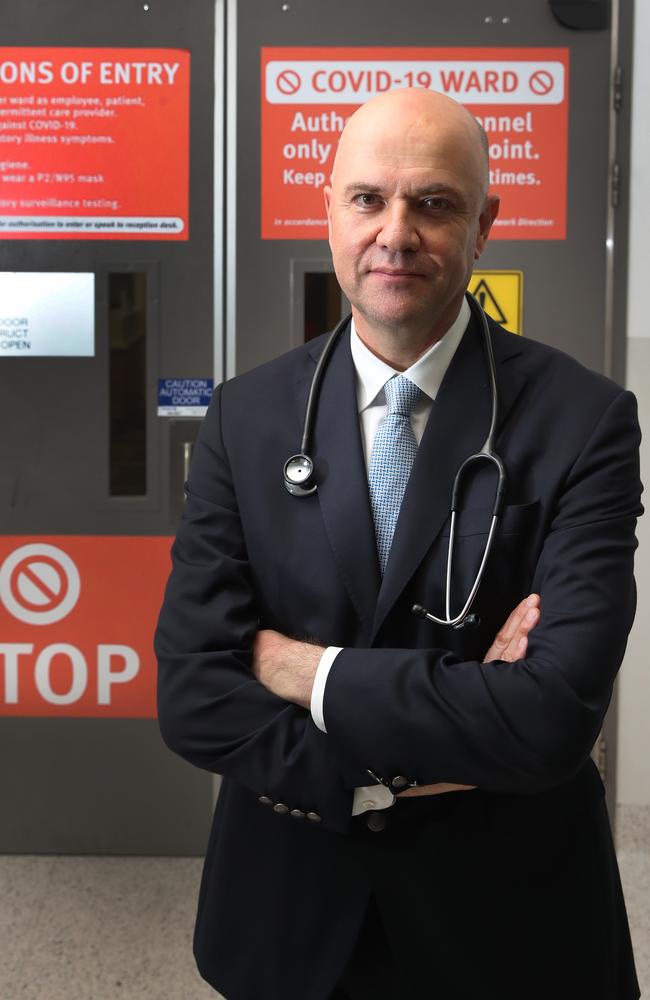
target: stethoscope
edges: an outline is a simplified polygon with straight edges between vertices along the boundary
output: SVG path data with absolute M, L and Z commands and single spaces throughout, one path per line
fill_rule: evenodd
M 481 322 L 487 368 L 489 373 L 492 408 L 489 432 L 480 451 L 466 458 L 459 468 L 454 479 L 450 510 L 451 518 L 447 560 L 445 595 L 445 618 L 438 617 L 418 603 L 412 607 L 413 613 L 432 622 L 455 628 L 480 625 L 480 619 L 470 611 L 478 590 L 492 546 L 495 531 L 505 497 L 506 473 L 503 462 L 493 448 L 498 420 L 498 395 L 495 364 L 489 328 L 484 310 L 473 296 L 467 292 L 467 299 L 473 313 Z M 497 483 L 491 523 L 482 558 L 472 586 L 461 612 L 453 617 L 451 613 L 451 585 L 456 516 L 460 499 L 461 483 L 469 467 L 477 462 L 494 464 L 497 471 Z M 350 321 L 349 315 L 340 321 L 326 342 L 313 376 L 306 408 L 300 450 L 285 462 L 283 471 L 285 487 L 291 495 L 302 498 L 312 495 L 317 489 L 314 463 L 309 453 L 321 384 L 335 344 Z

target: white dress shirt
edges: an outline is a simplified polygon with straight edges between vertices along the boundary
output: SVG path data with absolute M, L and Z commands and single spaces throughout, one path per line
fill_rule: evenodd
M 353 319 L 351 325 L 351 352 L 356 374 L 357 401 L 366 468 L 368 470 L 374 437 L 387 411 L 384 385 L 393 376 L 401 374 L 421 389 L 422 396 L 411 415 L 411 424 L 417 443 L 421 441 L 432 407 L 443 378 L 466 329 L 471 315 L 468 302 L 464 298 L 459 315 L 444 336 L 404 372 L 397 371 L 370 351 L 358 337 Z M 328 674 L 341 647 L 328 647 L 321 657 L 313 685 L 310 709 L 313 720 L 319 729 L 327 733 L 323 712 L 324 693 Z M 376 784 L 355 789 L 352 814 L 357 815 L 367 810 L 386 808 L 394 804 L 394 796 L 385 786 Z

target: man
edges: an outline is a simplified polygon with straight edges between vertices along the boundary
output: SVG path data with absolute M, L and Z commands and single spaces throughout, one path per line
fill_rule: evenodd
M 636 1000 L 639 994 L 600 778 L 589 757 L 609 700 L 634 612 L 633 562 L 635 517 L 641 512 L 634 397 L 561 353 L 490 326 L 500 406 L 496 445 L 508 475 L 505 505 L 474 606 L 475 626 L 456 629 L 414 616 L 415 602 L 448 619 L 461 611 L 484 552 L 494 498 L 495 474 L 487 464 L 467 475 L 455 524 L 452 581 L 445 587 L 452 480 L 463 460 L 480 450 L 490 426 L 491 396 L 479 322 L 471 317 L 463 294 L 498 210 L 498 199 L 488 193 L 486 145 L 477 124 L 461 106 L 439 94 L 405 89 L 383 95 L 356 111 L 343 132 L 326 201 L 334 266 L 353 308 L 353 323 L 337 343 L 323 377 L 311 444 L 318 490 L 297 499 L 282 484 L 283 463 L 297 448 L 307 397 L 322 339 L 219 387 L 201 431 L 158 634 L 160 724 L 168 745 L 194 764 L 224 776 L 206 859 L 195 939 L 196 958 L 204 976 L 230 1000 L 421 1000 Z

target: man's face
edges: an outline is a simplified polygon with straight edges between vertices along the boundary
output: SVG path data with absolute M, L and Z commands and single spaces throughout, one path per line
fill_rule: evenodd
M 418 113 L 417 103 L 414 113 L 376 109 L 358 123 L 354 121 L 341 141 L 331 188 L 325 189 L 330 242 L 337 277 L 367 335 L 374 329 L 431 332 L 433 340 L 438 339 L 455 319 L 476 258 L 481 255 L 499 200 L 486 198 L 484 190 L 484 163 L 474 122 L 463 121 L 461 108 L 436 116 Z

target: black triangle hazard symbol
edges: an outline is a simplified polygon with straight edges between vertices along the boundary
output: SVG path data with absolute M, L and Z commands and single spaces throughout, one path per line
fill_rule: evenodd
M 474 290 L 473 294 L 484 310 L 488 312 L 492 318 L 498 323 L 504 325 L 508 322 L 507 318 L 496 299 L 486 280 L 482 278 Z

